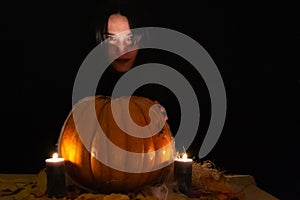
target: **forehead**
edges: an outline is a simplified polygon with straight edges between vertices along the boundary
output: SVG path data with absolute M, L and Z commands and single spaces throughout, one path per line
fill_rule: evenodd
M 126 16 L 125 16 L 118 14 L 114 14 L 109 17 L 107 27 L 107 32 L 113 34 L 117 34 L 126 31 L 130 30 L 129 22 Z

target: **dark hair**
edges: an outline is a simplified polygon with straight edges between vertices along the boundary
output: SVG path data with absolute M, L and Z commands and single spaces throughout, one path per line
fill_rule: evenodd
M 141 4 L 136 1 L 131 0 L 127 0 L 113 1 L 109 0 L 108 3 L 104 4 L 101 5 L 100 9 L 96 9 L 96 12 L 99 12 L 96 16 L 94 21 L 95 27 L 96 44 L 98 44 L 104 40 L 103 36 L 107 31 L 107 25 L 109 17 L 113 14 L 117 14 L 117 13 L 127 17 L 131 29 L 142 27 L 145 26 L 142 24 L 146 21 L 145 20 L 144 12 L 142 11 L 143 7 Z

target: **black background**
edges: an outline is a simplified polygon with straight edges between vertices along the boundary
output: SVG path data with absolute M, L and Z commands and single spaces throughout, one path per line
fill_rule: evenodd
M 180 31 L 194 39 L 205 48 L 217 65 L 223 78 L 227 94 L 227 116 L 223 131 L 217 144 L 205 159 L 213 160 L 219 169 L 229 173 L 253 175 L 259 187 L 281 199 L 289 199 L 300 195 L 299 158 L 299 140 L 295 138 L 299 132 L 299 99 L 300 86 L 299 65 L 296 61 L 299 56 L 299 45 L 298 14 L 293 6 L 288 8 L 281 5 L 274 7 L 253 6 L 236 8 L 232 6 L 212 6 L 188 2 L 184 3 L 151 1 L 138 4 L 137 8 L 147 8 L 142 11 L 148 18 L 148 25 L 171 28 Z M 43 3 L 13 4 L 1 6 L 1 113 L 1 150 L 0 173 L 37 173 L 44 165 L 44 159 L 48 158 L 54 150 L 63 123 L 72 105 L 71 99 L 73 82 L 81 63 L 94 46 L 94 32 L 90 21 L 97 4 L 94 0 L 83 3 Z

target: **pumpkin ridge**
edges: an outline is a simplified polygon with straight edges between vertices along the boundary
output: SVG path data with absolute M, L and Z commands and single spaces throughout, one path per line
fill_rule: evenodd
M 87 169 L 84 169 L 89 171 L 87 172 L 93 176 L 89 176 L 91 182 L 95 182 L 95 179 L 93 171 L 91 167 L 92 163 L 91 158 L 92 160 L 92 148 L 93 142 L 92 140 L 91 145 L 89 148 L 84 147 L 86 146 L 82 144 L 82 148 L 84 149 L 84 152 L 90 152 L 86 155 L 85 153 L 85 156 L 82 158 L 88 162 L 84 164 L 89 167 L 84 167 Z M 84 106 L 88 107 L 89 105 L 89 101 L 94 101 L 94 102 L 96 106 L 96 103 L 97 97 L 94 97 L 92 96 L 86 100 L 89 100 L 87 101 L 80 102 L 85 105 Z M 75 122 L 74 122 L 74 126 L 76 130 L 76 135 L 81 142 L 80 134 L 79 136 L 78 131 L 79 130 L 77 130 Z M 95 138 L 95 127 L 93 127 L 93 129 L 90 134 L 93 134 L 93 138 Z M 84 118 L 83 115 L 79 115 L 78 121 Z M 85 183 L 88 185 L 91 183 Z M 82 185 L 85 187 L 86 187 L 86 185 Z M 74 112 L 73 110 L 72 114 Z M 74 118 L 72 119 L 74 120 Z M 96 113 L 96 110 L 95 111 Z M 72 115 L 73 117 L 73 114 Z
M 114 119 L 114 117 L 112 114 L 111 105 L 107 105 L 103 106 L 108 109 L 105 110 L 108 111 L 109 115 L 110 120 L 112 121 L 114 125 L 112 125 L 112 126 L 117 133 L 122 133 L 126 134 L 127 141 L 133 141 L 141 139 L 141 138 L 136 137 L 124 132 L 118 125 Z M 141 153 L 141 151 L 140 151 L 135 148 L 133 148 L 129 149 L 125 146 L 120 145 L 120 139 L 118 138 L 115 139 L 110 137 L 106 135 L 107 139 L 108 137 L 112 143 L 122 149 L 128 151 L 135 153 Z M 100 124 L 102 123 L 106 123 L 104 122 L 105 120 L 100 116 L 98 116 L 98 120 Z M 143 110 L 141 109 L 139 109 L 140 105 L 139 104 L 135 104 L 138 106 L 130 106 L 135 108 L 137 107 L 139 110 L 139 112 L 143 112 Z M 104 103 L 111 104 L 112 99 L 111 99 Z M 133 100 L 130 100 L 129 105 L 133 103 L 134 103 Z M 132 119 L 136 124 L 136 121 L 134 117 L 132 117 Z M 120 97 L 118 98 L 119 100 L 121 99 L 126 97 Z M 148 105 L 151 101 L 146 101 Z M 134 100 L 136 99 L 135 96 L 132 96 Z M 143 101 L 147 98 L 143 98 L 142 101 L 145 102 Z M 148 120 L 144 120 L 149 124 Z M 110 127 L 107 127 L 107 129 L 110 129 Z M 133 111 L 129 112 L 132 113 L 132 112 Z
M 153 147 L 153 141 L 152 137 L 149 138 L 143 138 L 143 142 L 144 146 L 143 153 L 147 153 L 149 152 L 145 149 L 148 148 L 150 147 L 148 147 L 150 143 Z M 151 174 L 149 173 L 145 173 L 144 176 L 145 177 L 144 180 L 147 180 L 151 179 Z M 148 158 L 145 159 L 144 157 L 143 165 L 142 166 L 143 168 L 148 166 L 148 163 L 145 162 L 148 162 Z M 145 181 L 141 184 L 143 185 L 146 184 L 146 181 Z M 151 164 L 152 168 L 153 166 L 153 161 Z M 150 141 L 150 142 L 147 141 L 151 140 Z M 146 144 L 148 145 L 145 145 Z M 145 157 L 145 154 L 144 155 Z
M 136 101 L 134 102 L 142 113 L 144 109 L 148 109 L 147 116 L 143 115 L 143 118 L 144 116 L 146 123 L 147 121 L 147 125 L 149 125 L 151 123 L 150 112 L 151 107 L 156 105 L 159 104 L 157 101 L 154 101 L 150 99 L 144 98 L 144 101 L 147 102 L 147 106 L 146 108 L 145 104 L 141 104 L 140 101 Z M 156 117 L 161 118 L 158 121 L 160 122 L 162 120 L 161 116 L 157 116 L 160 115 L 161 115 L 161 113 L 157 113 L 156 111 Z M 155 134 L 158 134 L 159 133 L 164 129 L 165 125 L 161 128 L 162 129 Z M 150 128 L 149 126 L 149 129 L 150 133 L 152 132 Z M 154 109 L 156 109 L 155 107 Z
M 114 119 L 114 114 L 113 116 L 111 105 L 111 101 L 114 99 L 110 99 L 110 101 L 106 104 L 104 109 L 106 110 L 103 112 L 108 114 L 107 119 L 109 118 L 109 121 L 113 122 L 111 123 L 105 123 L 109 125 L 105 127 L 108 129 L 106 130 L 113 130 L 112 134 L 105 134 L 106 136 L 112 143 L 125 151 L 127 150 L 126 145 L 127 141 L 126 140 L 127 134 L 124 134 L 124 133 L 119 127 Z M 125 178 L 125 174 L 117 170 L 108 170 L 108 172 L 107 177 L 111 177 L 113 182 L 115 182 L 113 184 L 117 185 L 121 182 L 123 182 Z M 116 162 L 122 165 L 126 162 L 126 157 L 122 156 L 118 156 L 121 158 L 117 159 L 115 158 L 109 159 L 108 157 L 108 163 L 112 165 L 112 162 Z M 108 149 L 106 150 L 110 153 L 115 153 Z M 117 155 L 112 155 L 113 158 Z
M 145 126 L 149 125 L 149 124 L 151 120 L 149 116 L 149 111 L 149 110 L 151 106 L 148 108 L 146 108 L 148 112 L 147 113 L 147 117 L 148 115 L 149 119 L 144 115 L 141 115 L 141 116 L 144 120 L 145 122 L 146 120 L 146 125 L 143 126 Z M 132 105 L 133 103 L 137 109 L 142 113 L 144 109 L 141 107 L 144 105 L 140 105 L 138 102 L 132 101 Z M 133 119 L 134 121 L 134 118 Z
M 114 130 L 114 126 L 112 126 L 112 124 L 105 122 L 111 120 L 115 123 L 115 121 L 113 118 L 111 107 L 111 103 L 112 99 L 110 96 L 105 102 L 103 106 L 103 113 L 107 113 L 110 115 L 108 116 L 101 116 L 101 122 L 104 123 L 104 127 L 105 127 L 103 130 L 105 135 L 107 139 L 113 143 L 115 145 L 119 147 L 120 144 L 116 143 L 111 137 L 111 135 L 107 133 L 107 130 Z M 112 182 L 116 182 L 113 184 L 115 184 L 120 181 L 114 177 L 116 177 L 115 174 L 118 174 L 118 176 L 123 175 L 116 170 L 109 170 L 108 166 L 105 166 L 103 163 L 105 170 L 105 183 L 104 183 L 109 189 L 110 191 Z M 114 159 L 115 158 L 112 159 L 110 158 L 114 156 L 109 156 L 111 157 L 107 157 L 107 161 L 108 165 L 112 165 L 111 164 Z M 111 153 L 111 152 L 108 145 L 106 145 L 105 148 L 106 148 L 105 151 L 109 153 L 107 154 Z M 125 147 L 124 150 L 126 149 Z M 108 127 L 107 125 L 108 123 Z
M 95 186 L 96 189 L 100 187 L 101 187 L 101 182 L 100 182 L 97 180 L 105 179 L 105 176 L 109 176 L 109 172 L 102 162 L 101 162 L 92 156 L 91 155 L 90 160 L 91 163 L 90 167 L 92 171 L 94 179 L 95 179 L 95 183 L 97 183 Z M 103 131 L 104 132 L 103 128 L 100 123 L 99 118 L 100 113 L 102 113 L 106 104 L 110 102 L 110 98 L 105 96 L 100 96 L 100 95 L 96 97 L 95 102 L 95 107 L 97 115 L 97 121 L 100 127 Z M 96 131 L 96 126 L 95 128 L 94 135 L 96 134 L 100 134 Z M 102 100 L 103 104 L 99 104 L 98 102 Z M 91 143 L 93 144 L 96 138 L 97 137 L 94 137 L 94 141 Z M 107 144 L 106 147 L 106 151 L 108 151 L 107 148 Z M 101 144 L 104 145 L 105 145 L 105 143 Z M 93 169 L 96 168 L 96 170 Z M 99 173 L 100 172 L 102 173 Z

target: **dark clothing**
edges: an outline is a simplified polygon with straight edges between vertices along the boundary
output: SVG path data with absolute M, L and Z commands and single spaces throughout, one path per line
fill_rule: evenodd
M 179 103 L 176 97 L 170 90 L 163 86 L 156 84 L 149 84 L 142 86 L 135 91 L 132 95 L 145 97 L 154 100 L 158 101 L 165 109 L 167 111 L 168 121 L 167 121 L 170 126 L 172 133 L 176 133 L 178 129 L 180 121 L 180 108 Z M 96 94 L 100 95 L 111 96 L 115 85 L 124 73 L 116 72 L 112 67 L 108 67 L 103 74 L 102 78 L 100 79 Z M 126 94 L 129 96 L 130 94 Z
M 189 66 L 190 64 L 185 61 L 181 58 L 179 58 L 166 52 L 158 52 L 160 53 L 150 54 L 151 56 L 144 57 L 143 62 L 140 63 L 139 60 L 135 63 L 141 64 L 148 63 L 161 63 L 174 68 L 180 73 L 185 76 L 192 86 L 198 98 L 199 105 L 201 118 L 198 130 L 197 135 L 190 147 L 186 148 L 189 154 L 190 155 L 195 158 L 198 159 L 199 150 L 208 127 L 210 116 L 210 103 L 209 94 L 207 90 L 206 86 L 201 77 L 193 67 Z M 147 84 L 140 87 L 132 94 L 127 95 L 133 95 L 146 97 L 152 100 L 158 101 L 165 109 L 167 113 L 168 119 L 167 121 L 174 136 L 176 136 L 176 132 L 177 132 L 180 125 L 181 116 L 180 105 L 174 93 L 166 87 L 158 84 Z M 117 72 L 110 66 L 105 71 L 100 79 L 96 94 L 104 95 L 108 96 L 112 96 L 112 92 L 115 86 L 118 81 L 125 73 L 121 73 Z

